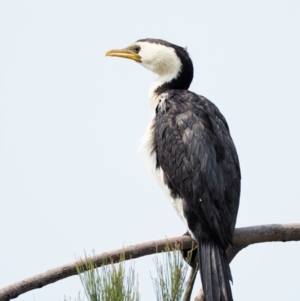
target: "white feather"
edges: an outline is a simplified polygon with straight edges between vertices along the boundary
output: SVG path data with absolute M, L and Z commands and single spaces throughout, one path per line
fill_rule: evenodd
M 145 42 L 136 42 L 135 45 L 139 45 L 141 48 L 139 52 L 141 59 L 141 65 L 153 72 L 157 74 L 161 77 L 165 77 L 161 82 L 165 82 L 177 76 L 178 76 L 182 66 L 181 62 L 174 49 L 175 48 L 165 46 L 165 45 L 153 43 Z
M 171 196 L 171 192 L 169 188 L 164 181 L 164 172 L 161 167 L 156 168 L 156 152 L 152 150 L 154 142 L 154 127 L 153 127 L 155 120 L 155 115 L 154 113 L 141 141 L 139 149 L 146 155 L 148 165 L 155 176 L 157 178 L 158 182 L 168 197 L 171 203 L 175 210 L 178 214 L 181 219 L 187 227 L 187 221 L 183 213 L 183 200 L 180 198 L 174 198 Z
M 146 42 L 136 42 L 135 45 L 139 45 L 141 48 L 139 54 L 141 57 L 141 62 L 140 64 L 149 70 L 159 75 L 159 77 L 152 84 L 149 91 L 149 97 L 148 97 L 151 109 L 154 111 L 159 101 L 162 100 L 155 92 L 157 88 L 166 83 L 171 81 L 178 76 L 182 67 L 182 64 L 174 49 L 170 47 L 164 45 Z
M 159 183 L 169 198 L 175 210 L 187 227 L 187 221 L 183 213 L 183 200 L 180 198 L 174 198 L 171 196 L 171 192 L 169 188 L 164 182 L 164 172 L 161 167 L 156 168 L 156 154 L 153 150 L 155 125 L 156 109 L 157 105 L 164 107 L 166 99 L 168 95 L 164 93 L 157 95 L 156 90 L 165 83 L 169 82 L 179 75 L 182 65 L 180 60 L 176 54 L 174 49 L 160 44 L 145 42 L 136 42 L 141 48 L 139 54 L 142 60 L 141 65 L 159 75 L 155 82 L 153 82 L 150 88 L 148 98 L 152 114 L 150 122 L 141 141 L 139 149 L 143 151 L 147 156 L 149 165 L 152 171 L 155 175 Z

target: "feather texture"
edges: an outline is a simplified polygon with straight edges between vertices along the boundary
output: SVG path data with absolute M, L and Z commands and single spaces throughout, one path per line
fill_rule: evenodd
M 162 169 L 164 184 L 168 187 L 171 197 L 182 200 L 182 210 L 192 236 L 198 243 L 198 256 L 200 264 L 200 272 L 204 290 L 208 301 L 232 301 L 232 295 L 229 280 L 232 280 L 231 274 L 225 251 L 232 243 L 232 238 L 238 210 L 240 191 L 240 172 L 238 156 L 225 119 L 216 106 L 204 97 L 188 91 L 174 89 L 168 91 L 164 98 L 164 109 L 157 107 L 154 122 L 152 148 L 156 155 L 156 168 Z

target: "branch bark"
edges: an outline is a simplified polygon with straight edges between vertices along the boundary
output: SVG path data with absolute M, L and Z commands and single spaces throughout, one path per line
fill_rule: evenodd
M 285 224 L 281 225 L 275 224 L 277 225 L 267 225 L 244 228 L 235 229 L 235 233 L 234 238 L 233 245 L 227 252 L 227 256 L 230 263 L 238 253 L 240 251 L 251 244 L 258 243 L 267 242 L 263 239 L 266 237 L 270 237 L 272 240 L 267 241 L 279 241 L 283 242 L 290 241 L 288 238 L 293 237 L 295 233 L 297 238 L 300 232 L 300 224 Z M 201 288 L 198 293 L 194 300 L 195 301 L 206 301 L 203 289 Z M 291 239 L 294 240 L 300 240 L 299 239 Z M 276 240 L 272 239 L 276 237 Z
M 239 251 L 248 246 L 256 243 L 282 241 L 280 242 L 293 241 L 300 241 L 300 223 L 295 223 L 293 224 L 277 224 L 238 228 L 235 231 L 233 241 L 233 247 L 228 250 L 228 256 L 230 262 Z M 170 247 L 180 243 L 183 249 L 191 249 L 193 242 L 189 236 L 181 236 L 168 239 L 147 242 L 108 252 L 92 256 L 89 258 L 95 266 L 99 267 L 104 264 L 106 258 L 110 258 L 116 263 L 119 259 L 121 254 L 125 254 L 125 259 L 132 259 L 165 251 L 166 241 Z M 22 294 L 31 290 L 36 289 L 77 274 L 76 267 L 77 262 L 74 262 L 58 267 L 15 283 L 4 288 L 0 289 L 0 301 L 7 301 L 17 297 Z

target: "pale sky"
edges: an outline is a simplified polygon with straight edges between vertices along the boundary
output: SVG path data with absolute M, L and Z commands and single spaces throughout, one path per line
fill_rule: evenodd
M 217 105 L 227 120 L 239 154 L 242 173 L 242 191 L 237 227 L 276 223 L 300 222 L 300 120 L 300 4 L 298 0 L 276 1 L 181 1 L 175 0 L 157 1 L 47 1 L 0 1 L 0 224 L 0 288 L 72 261 L 86 253 L 109 251 L 130 245 L 182 234 L 187 231 L 136 149 L 150 118 L 150 110 L 147 99 L 149 86 L 156 76 L 132 61 L 103 56 L 108 49 L 124 47 L 141 38 L 160 38 L 187 48 L 194 63 L 195 74 L 191 90 L 205 96 Z M 235 300 L 250 301 L 254 300 L 295 301 L 300 299 L 300 242 L 259 244 L 241 251 L 231 264 L 234 282 L 233 295 Z M 20 296 L 19 301 L 63 300 L 64 296 L 73 300 L 82 288 L 78 277 L 74 276 Z M 142 301 L 155 300 L 150 274 L 154 267 L 152 256 L 135 261 Z M 197 290 L 201 286 L 198 275 Z

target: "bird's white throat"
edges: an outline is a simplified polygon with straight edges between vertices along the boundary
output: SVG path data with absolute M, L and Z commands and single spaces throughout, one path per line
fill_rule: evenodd
M 163 79 L 164 77 L 171 78 L 177 77 L 181 69 L 182 65 L 180 59 L 173 48 L 160 44 L 145 42 L 141 41 L 134 44 L 141 47 L 139 53 L 141 60 L 140 64 L 149 70 L 159 75 Z
M 166 83 L 170 82 L 178 77 L 181 71 L 182 65 L 181 61 L 173 48 L 161 44 L 151 43 L 144 41 L 134 43 L 142 48 L 139 53 L 141 60 L 140 64 L 149 70 L 155 73 L 159 76 L 151 85 L 148 97 L 150 105 L 152 110 L 155 109 L 159 101 L 159 96 L 155 91 L 161 86 Z
M 169 77 L 165 76 L 163 77 L 159 77 L 156 81 L 151 84 L 148 95 L 148 100 L 150 105 L 151 111 L 154 111 L 156 108 L 159 102 L 160 102 L 164 101 L 165 95 L 163 95 L 167 93 L 160 94 L 160 95 L 155 91 L 165 83 L 169 82 L 175 77 L 167 76 Z

